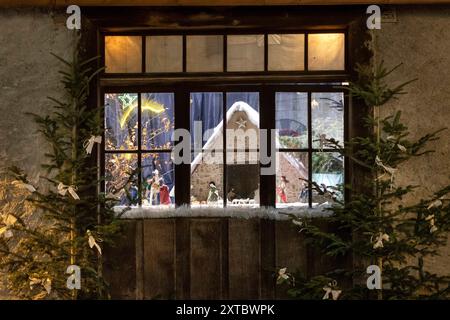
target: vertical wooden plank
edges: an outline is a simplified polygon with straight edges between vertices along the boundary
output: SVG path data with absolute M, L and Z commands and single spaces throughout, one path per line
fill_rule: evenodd
M 222 227 L 221 234 L 221 299 L 229 299 L 229 237 L 228 239 L 229 233 L 229 218 L 222 218 L 221 221 L 221 229 Z
M 260 228 L 259 219 L 244 220 L 242 219 L 229 219 L 229 295 L 230 299 L 259 299 L 260 291 L 260 268 L 261 264 L 260 255 Z
M 136 281 L 135 248 L 134 236 L 136 228 L 136 222 L 131 220 L 132 221 L 124 221 L 124 234 L 118 239 L 117 244 L 113 247 L 104 247 L 104 259 L 103 264 L 104 276 L 110 287 L 110 294 L 112 299 L 136 299 Z
M 351 255 L 345 256 L 333 257 L 327 256 L 323 253 L 316 247 L 310 245 L 308 248 L 308 276 L 322 275 L 337 269 L 341 269 L 346 268 L 350 269 L 353 262 Z M 330 223 L 321 218 L 317 218 L 314 222 L 323 232 L 332 233 L 341 233 L 342 235 L 343 230 L 337 228 L 337 226 Z M 336 276 L 335 279 L 338 283 L 339 286 L 344 288 L 347 286 L 351 286 L 351 281 L 341 276 Z
M 273 275 L 274 271 L 276 267 L 275 238 L 275 221 L 266 219 L 262 219 L 260 222 L 261 252 L 261 284 L 260 299 L 275 299 L 275 279 Z
M 148 219 L 144 221 L 144 299 L 165 298 L 163 299 L 174 298 L 175 294 L 175 219 Z
M 190 236 L 190 299 L 217 299 L 221 298 L 221 224 L 220 219 L 191 219 L 190 226 L 191 235 Z
M 134 239 L 135 239 L 135 254 L 136 276 L 136 300 L 144 300 L 144 241 L 143 237 L 144 233 L 143 225 L 144 221 L 139 219 L 136 223 L 136 227 Z
M 176 287 L 176 299 L 189 299 L 190 295 L 190 218 L 177 218 L 176 221 L 176 273 L 175 277 Z
M 337 266 L 333 264 L 330 258 L 324 255 L 320 250 L 320 249 L 311 244 L 307 245 L 307 257 L 308 261 L 307 266 L 307 271 L 308 277 L 312 277 L 323 274 Z M 325 232 L 330 232 L 328 223 L 320 218 L 314 219 L 314 224 L 318 227 Z
M 289 273 L 299 273 L 307 277 L 307 249 L 304 242 L 304 238 L 299 232 L 298 226 L 296 226 L 290 221 L 277 221 L 275 231 L 276 253 L 276 269 L 280 268 L 287 267 Z M 290 297 L 287 293 L 288 285 L 277 285 L 276 290 L 276 297 L 279 299 L 286 299 Z

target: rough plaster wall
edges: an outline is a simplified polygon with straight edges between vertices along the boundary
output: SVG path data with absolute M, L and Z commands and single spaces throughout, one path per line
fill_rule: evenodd
M 382 29 L 375 32 L 375 40 L 374 47 L 376 60 L 384 60 L 387 66 L 393 66 L 401 62 L 404 64 L 392 77 L 393 82 L 419 78 L 407 88 L 408 94 L 385 108 L 382 114 L 386 115 L 396 109 L 401 110 L 403 119 L 408 124 L 412 138 L 418 138 L 423 135 L 443 127 L 449 127 L 447 131 L 441 134 L 441 140 L 429 144 L 436 152 L 411 161 L 400 170 L 397 181 L 401 184 L 408 184 L 421 185 L 420 189 L 414 194 L 415 200 L 411 197 L 405 201 L 416 200 L 420 197 L 425 197 L 442 187 L 450 183 L 450 167 L 449 162 L 450 152 L 450 54 L 450 6 L 442 7 L 434 7 L 412 6 L 410 7 L 397 7 L 398 23 L 382 23 Z M 448 265 L 450 261 L 450 241 L 447 246 L 441 252 L 441 256 L 427 262 L 435 272 L 449 274 Z
M 50 108 L 47 96 L 59 97 L 61 90 L 59 82 L 58 68 L 60 65 L 50 53 L 51 52 L 66 58 L 71 55 L 71 35 L 65 26 L 64 16 L 52 15 L 47 12 L 32 9 L 24 10 L 0 9 L 0 169 L 14 164 L 26 170 L 31 180 L 37 182 L 41 163 L 45 161 L 43 146 L 47 145 L 40 134 L 36 133 L 36 127 L 30 117 L 23 113 L 28 112 L 43 114 Z M 0 290 L 0 300 L 3 294 Z

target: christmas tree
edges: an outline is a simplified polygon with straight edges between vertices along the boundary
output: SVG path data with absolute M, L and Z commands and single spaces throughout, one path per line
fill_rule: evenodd
M 48 161 L 42 166 L 44 173 L 38 186 L 29 181 L 26 174 L 18 167 L 10 167 L 0 185 L 0 270 L 5 273 L 7 288 L 14 297 L 28 299 L 75 299 L 108 298 L 108 286 L 103 277 L 102 256 L 105 246 L 112 245 L 120 230 L 119 215 L 113 213 L 114 201 L 98 191 L 103 182 L 94 154 L 102 139 L 102 109 L 93 107 L 88 104 L 89 88 L 91 80 L 102 70 L 95 67 L 98 57 L 82 61 L 79 55 L 80 49 L 77 43 L 71 62 L 55 56 L 64 67 L 61 72 L 64 94 L 62 99 L 49 98 L 53 105 L 51 115 L 32 115 L 49 146 L 46 156 Z
M 334 259 L 342 257 L 352 257 L 354 263 L 337 266 L 331 272 L 307 279 L 303 274 L 291 274 L 284 267 L 278 271 L 278 283 L 290 284 L 289 292 L 292 296 L 302 299 L 434 299 L 448 298 L 450 293 L 450 277 L 431 273 L 426 267 L 427 259 L 438 254 L 439 247 L 445 245 L 450 225 L 449 186 L 438 190 L 430 199 L 420 199 L 411 204 L 405 204 L 404 198 L 414 192 L 419 186 L 397 184 L 396 176 L 402 171 L 405 162 L 433 152 L 427 149 L 427 144 L 437 139 L 441 130 L 427 134 L 416 140 L 411 139 L 408 128 L 401 120 L 401 112 L 397 111 L 386 117 L 380 117 L 380 109 L 405 93 L 404 89 L 412 80 L 397 86 L 390 86 L 386 78 L 400 66 L 388 70 L 382 63 L 374 68 L 358 66 L 359 79 L 347 88 L 352 98 L 363 100 L 369 115 L 364 119 L 369 135 L 354 138 L 343 144 L 333 139 L 326 139 L 326 145 L 348 158 L 355 168 L 366 173 L 358 187 L 344 185 L 334 190 L 313 184 L 313 192 L 326 195 L 335 201 L 328 217 L 317 219 L 291 217 L 293 222 L 299 226 L 308 243 L 325 255 Z M 324 231 L 318 226 L 323 219 L 329 225 L 337 226 L 335 232 Z M 375 269 L 381 273 L 380 281 L 368 278 Z M 345 201 L 337 195 L 345 191 L 349 195 Z

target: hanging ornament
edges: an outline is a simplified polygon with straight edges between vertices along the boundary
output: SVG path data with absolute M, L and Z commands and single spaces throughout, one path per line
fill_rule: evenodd
M 16 180 L 11 183 L 16 187 L 20 188 L 24 188 L 26 189 L 32 193 L 36 191 L 35 187 L 33 185 L 25 183 L 25 182 L 18 180 Z
M 403 152 L 407 152 L 407 151 L 406 147 L 402 146 L 404 145 L 398 144 L 397 145 L 398 149 Z
M 342 290 L 338 290 L 334 289 L 337 287 L 337 282 L 338 281 L 334 280 L 333 281 L 323 288 L 323 289 L 325 292 L 325 293 L 322 299 L 325 300 L 329 300 L 330 298 L 333 300 L 337 300 L 342 292 Z
M 70 195 L 76 200 L 80 200 L 80 199 L 75 190 L 76 190 L 76 188 L 72 186 L 67 186 L 60 182 L 57 188 L 60 195 L 65 196 L 68 191 Z
M 100 136 L 92 136 L 82 144 L 85 149 L 87 154 L 91 154 L 92 152 L 93 147 L 95 143 L 101 144 L 102 140 L 102 137 Z
M 443 198 L 441 198 L 434 200 L 427 208 L 429 211 L 432 208 L 437 207 L 441 207 L 442 205 L 442 203 L 441 199 Z
M 95 246 L 99 254 L 102 255 L 102 251 L 101 248 L 92 234 L 92 233 L 89 229 L 86 231 L 88 238 L 88 242 L 89 246 L 91 249 Z M 97 240 L 100 242 L 103 240 L 99 239 Z
M 429 215 L 424 219 L 429 222 L 430 226 L 430 233 L 433 233 L 439 229 L 435 226 L 435 218 L 434 214 L 430 215 Z
M 137 96 L 136 94 L 132 94 L 124 93 L 126 94 L 118 95 L 118 99 L 121 101 L 123 110 L 124 109 L 126 109 L 126 108 L 134 105 L 136 100 L 137 100 Z
M 388 234 L 380 232 L 375 239 L 375 241 L 373 245 L 373 249 L 383 248 L 384 246 L 383 241 L 389 242 L 389 238 L 390 239 Z M 371 242 L 373 242 L 373 237 L 372 235 Z
M 280 283 L 281 283 L 286 280 L 289 280 L 291 274 L 287 273 L 287 269 L 286 267 L 284 268 L 279 269 L 278 273 L 277 282 Z
M 385 174 L 381 175 L 382 176 L 377 177 L 377 181 L 378 180 L 385 176 L 385 175 L 387 172 L 390 176 L 390 187 L 392 191 L 392 189 L 394 184 L 395 176 L 398 170 L 397 168 L 393 168 L 389 166 L 383 164 L 383 163 L 379 157 L 378 154 L 375 159 L 375 164 L 385 170 Z
M 407 148 L 404 146 L 398 143 L 395 142 L 397 141 L 397 137 L 396 137 L 392 135 L 391 135 L 386 138 L 389 141 L 396 143 L 396 145 L 399 150 L 403 152 L 407 152 Z

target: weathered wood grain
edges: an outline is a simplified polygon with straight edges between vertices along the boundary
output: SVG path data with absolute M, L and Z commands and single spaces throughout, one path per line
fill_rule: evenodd
M 164 299 L 174 298 L 175 294 L 175 219 L 146 219 L 143 224 L 144 230 L 143 242 L 144 246 L 143 250 L 144 254 L 144 299 L 149 299 L 166 298 Z
M 258 299 L 260 295 L 261 264 L 260 233 L 260 225 L 258 219 L 245 220 L 243 219 L 229 219 L 229 295 L 230 299 Z
M 135 247 L 136 221 L 124 221 L 124 233 L 119 239 L 114 247 L 104 247 L 104 262 L 103 266 L 105 278 L 110 285 L 110 290 L 111 298 L 116 299 L 136 299 L 136 277 L 139 273 L 136 269 L 136 252 Z
M 276 254 L 276 268 L 282 268 L 287 267 L 288 273 L 299 273 L 306 277 L 307 269 L 307 250 L 304 238 L 299 232 L 299 228 L 289 221 L 278 221 L 276 224 L 275 234 Z M 276 298 L 283 299 L 289 298 L 286 292 L 288 287 L 285 285 L 280 285 L 276 287 Z
M 192 219 L 190 223 L 190 299 L 217 299 L 221 298 L 221 223 L 220 219 Z

